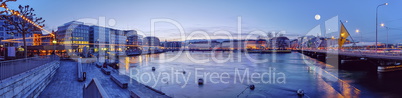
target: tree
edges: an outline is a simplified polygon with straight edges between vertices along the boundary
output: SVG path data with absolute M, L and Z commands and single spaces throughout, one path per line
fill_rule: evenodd
M 29 34 L 30 34 L 36 31 L 39 31 L 46 25 L 42 24 L 46 21 L 40 17 L 36 17 L 36 14 L 32 13 L 34 12 L 34 9 L 29 7 L 29 5 L 23 6 L 19 5 L 18 10 L 19 11 L 11 10 L 5 13 L 11 12 L 10 14 L 2 15 L 0 18 L 0 19 L 5 20 L 3 26 L 4 27 L 9 31 L 8 34 L 21 34 L 23 38 L 24 50 L 24 55 L 26 59 L 27 57 L 27 52 L 26 35 Z M 4 2 L 1 6 L 4 8 L 7 8 Z

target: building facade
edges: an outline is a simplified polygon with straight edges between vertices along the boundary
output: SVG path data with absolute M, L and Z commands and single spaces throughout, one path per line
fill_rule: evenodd
M 160 41 L 159 38 L 151 36 L 150 36 L 143 38 L 143 44 L 141 45 L 146 46 L 159 46 L 160 45 Z
M 71 52 L 81 52 L 85 51 L 82 49 L 88 49 L 83 47 L 89 47 L 89 36 L 90 26 L 86 25 L 85 26 L 83 22 L 72 21 L 72 22 L 65 23 L 64 25 L 58 27 L 58 30 L 56 34 L 56 37 L 59 43 L 59 44 L 67 46 L 72 46 L 72 48 L 67 48 L 68 50 L 66 51 Z M 76 46 L 77 46 L 77 48 L 73 47 Z
M 268 44 L 270 49 L 289 49 L 290 47 L 290 40 L 286 37 L 273 37 L 275 38 L 271 38 Z
M 90 38 L 89 42 L 93 44 L 90 45 L 90 48 L 93 52 L 98 54 L 100 56 L 105 56 L 110 46 L 109 47 L 110 28 L 103 27 L 97 26 L 91 26 L 89 36 L 90 34 L 89 40 Z
M 178 49 L 182 48 L 182 42 L 180 41 L 166 41 L 162 43 L 161 42 L 161 46 L 165 48 L 163 49 Z
M 127 35 L 132 36 L 136 36 L 137 34 L 135 30 L 121 30 L 93 25 L 86 25 L 82 22 L 73 21 L 71 22 L 66 23 L 63 25 L 58 27 L 58 30 L 56 34 L 56 37 L 60 43 L 61 44 L 67 46 L 74 46 L 78 47 L 75 49 L 71 49 L 67 52 L 79 52 L 77 53 L 86 52 L 93 53 L 98 56 L 107 56 L 124 55 L 127 47 L 127 41 L 128 43 Z M 132 39 L 134 40 L 129 40 L 133 43 L 138 43 L 138 39 Z

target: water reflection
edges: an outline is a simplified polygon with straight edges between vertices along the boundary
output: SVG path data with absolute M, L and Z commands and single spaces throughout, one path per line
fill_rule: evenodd
M 262 60 L 266 59 L 269 62 L 257 63 L 253 62 L 246 58 L 244 53 L 238 52 L 184 52 L 178 56 L 178 58 L 169 62 L 165 62 L 165 60 L 174 57 L 179 53 L 176 52 L 167 52 L 167 53 L 126 57 L 121 60 L 125 66 L 118 71 L 124 73 L 135 79 L 142 79 L 147 81 L 139 81 L 164 92 L 168 95 L 173 97 L 237 97 L 239 94 L 239 97 L 288 97 L 292 96 L 297 97 L 296 92 L 297 89 L 302 89 L 311 97 L 358 97 L 371 96 L 373 94 L 361 94 L 361 90 L 367 90 L 366 92 L 369 92 L 365 87 L 355 84 L 361 88 L 358 89 L 350 84 L 355 81 L 352 79 L 342 80 L 337 77 L 339 75 L 333 75 L 331 71 L 334 67 L 316 61 L 316 60 L 305 58 L 298 53 L 282 54 L 249 54 L 250 57 L 257 60 Z M 251 73 L 265 73 L 269 72 L 279 77 L 278 73 L 284 73 L 286 81 L 285 83 L 272 82 L 270 83 L 239 83 L 238 76 L 236 73 L 236 69 L 241 73 L 248 71 Z M 221 79 L 217 78 L 210 79 L 204 78 L 209 81 L 202 86 L 198 86 L 197 81 L 198 78 L 203 78 L 195 74 L 196 70 L 199 73 L 215 73 L 228 75 L 228 78 Z M 246 88 L 251 84 L 256 84 L 256 90 L 250 90 Z M 209 83 L 212 81 L 230 81 L 227 83 Z M 252 81 L 251 76 L 245 76 L 244 81 Z M 277 80 L 270 77 L 262 77 L 262 79 L 269 80 Z M 208 62 L 199 63 L 197 60 L 208 60 Z M 163 78 L 164 76 L 175 77 L 174 80 L 167 78 Z M 223 60 L 227 62 L 215 62 L 218 60 Z M 155 71 L 150 70 L 152 67 L 156 67 Z M 306 64 L 305 60 L 308 60 L 311 64 Z M 151 76 L 155 73 L 155 77 Z M 183 82 L 188 80 L 188 83 Z M 149 76 L 143 74 L 149 74 Z

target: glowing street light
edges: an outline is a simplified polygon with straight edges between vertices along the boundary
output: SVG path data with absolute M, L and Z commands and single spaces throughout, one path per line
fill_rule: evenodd
M 360 42 L 362 42 L 362 34 L 361 34 L 359 29 L 356 29 L 355 32 L 359 34 L 361 38 L 360 37 Z
M 55 44 L 58 42 L 55 40 L 53 40 L 52 43 Z
M 384 5 L 388 5 L 388 3 L 383 3 L 385 4 L 381 4 L 377 6 L 376 11 L 376 37 L 375 50 L 377 54 L 378 44 L 378 9 L 379 7 Z
M 389 27 L 385 26 L 384 22 L 383 24 L 382 22 L 381 27 L 385 27 L 387 30 L 387 35 L 386 48 L 388 48 L 388 37 Z
M 57 42 L 58 41 L 54 40 L 52 41 L 54 49 L 53 52 L 55 56 L 56 54 L 56 47 L 55 46 Z

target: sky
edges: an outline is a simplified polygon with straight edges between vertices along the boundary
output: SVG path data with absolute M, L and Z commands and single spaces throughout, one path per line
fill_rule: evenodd
M 379 7 L 378 22 L 383 23 L 389 28 L 389 43 L 402 43 L 402 13 L 399 12 L 402 7 L 402 1 L 398 0 L 333 0 L 329 1 L 321 0 L 256 0 L 252 1 L 242 0 L 154 0 L 53 0 L 19 0 L 16 2 L 12 2 L 8 3 L 9 7 L 16 9 L 18 5 L 28 5 L 35 9 L 35 13 L 46 20 L 45 24 L 48 31 L 57 30 L 57 27 L 62 25 L 67 22 L 76 20 L 86 22 L 90 21 L 100 21 L 94 24 L 104 23 L 108 27 L 125 30 L 137 30 L 140 34 L 147 35 L 156 36 L 163 40 L 197 39 L 208 38 L 200 36 L 203 34 L 209 35 L 212 39 L 225 38 L 225 33 L 220 33 L 216 34 L 217 31 L 226 31 L 235 36 L 240 35 L 244 38 L 244 36 L 252 34 L 253 31 L 272 32 L 282 32 L 290 38 L 294 38 L 305 35 L 318 25 L 325 26 L 325 21 L 333 17 L 338 16 L 339 20 L 344 21 L 344 24 L 353 38 L 358 41 L 372 42 L 375 41 L 375 16 L 377 4 L 389 3 L 389 5 Z M 378 27 L 378 40 L 381 42 L 386 42 L 387 29 L 383 27 Z M 168 20 L 170 21 L 155 22 L 155 32 L 151 35 L 151 21 Z M 173 21 L 183 27 L 184 33 L 181 33 L 177 25 L 172 24 Z M 238 32 L 238 23 L 241 23 L 241 33 Z M 321 19 L 315 19 L 315 15 L 319 15 Z M 190 37 L 191 33 L 196 36 Z M 320 31 L 325 32 L 325 28 Z M 360 32 L 356 33 L 357 28 Z M 202 33 L 195 31 L 204 31 Z M 186 37 L 180 37 L 184 34 Z

